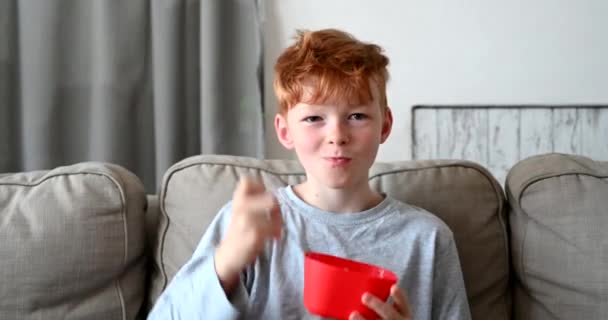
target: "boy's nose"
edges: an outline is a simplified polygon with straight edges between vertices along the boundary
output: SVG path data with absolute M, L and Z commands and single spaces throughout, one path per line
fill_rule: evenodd
M 328 137 L 328 140 L 329 144 L 343 145 L 348 143 L 349 140 L 347 130 L 340 124 L 335 124 L 332 128 L 332 129 Z

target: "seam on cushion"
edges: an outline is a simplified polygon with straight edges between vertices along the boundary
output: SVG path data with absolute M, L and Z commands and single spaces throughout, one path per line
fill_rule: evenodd
M 126 309 L 124 299 L 124 297 L 121 289 L 120 280 L 116 279 L 115 282 L 115 286 L 120 303 L 121 307 L 121 315 L 123 320 L 126 320 Z
M 596 178 L 603 179 L 608 178 L 608 176 L 600 175 L 596 175 L 582 172 L 574 170 L 572 170 L 562 173 L 552 173 L 539 176 L 528 179 L 523 185 L 520 192 L 517 196 L 517 202 L 518 206 L 522 213 L 524 213 L 528 216 L 530 215 L 523 209 L 522 200 L 523 194 L 533 185 L 541 182 L 548 179 L 555 178 L 563 176 L 588 176 Z M 527 282 L 527 274 L 524 268 L 524 258 L 525 240 L 527 236 L 528 226 L 528 220 L 526 223 L 524 231 L 524 235 L 522 236 L 521 253 L 521 265 L 520 267 L 522 271 L 521 278 L 522 276 L 522 283 L 525 279 Z
M 513 276 L 513 280 L 510 284 L 512 290 L 511 295 L 513 304 L 512 309 L 514 304 L 515 298 L 516 282 L 518 279 L 516 275 L 517 269 L 515 265 L 513 265 L 513 270 L 514 274 Z M 522 259 L 523 257 L 523 245 L 527 236 L 527 220 L 524 227 L 524 232 L 522 236 L 522 243 L 519 245 Z M 514 197 L 510 189 L 507 189 L 508 183 L 505 186 L 508 199 L 513 199 Z M 509 215 L 512 215 L 515 209 L 509 202 L 510 208 L 508 209 Z M 513 234 L 513 228 L 509 222 L 510 230 L 510 238 Z M 520 270 L 522 270 L 522 276 L 523 274 L 523 263 L 520 267 Z M 520 282 L 523 287 L 523 277 Z M 510 216 L 506 218 L 510 221 Z M 511 239 L 509 239 L 509 244 L 511 244 Z M 511 259 L 512 262 L 516 259 Z M 519 261 L 523 261 L 520 258 Z
M 17 186 L 31 187 L 35 187 L 40 185 L 44 182 L 53 178 L 63 176 L 84 175 L 88 174 L 97 175 L 104 177 L 111 181 L 120 196 L 121 208 L 121 213 L 123 220 L 123 229 L 125 238 L 124 245 L 123 266 L 126 266 L 128 254 L 127 235 L 126 209 L 125 202 L 125 196 L 121 186 L 120 182 L 112 176 L 108 174 L 103 172 L 93 171 L 88 171 L 84 171 L 65 173 L 60 173 L 49 175 L 45 175 L 43 179 L 40 180 L 35 183 L 28 184 L 20 183 L 0 183 L 0 185 Z
M 165 205 L 166 190 L 169 182 L 174 172 L 171 172 L 170 175 L 165 177 L 161 186 L 161 193 L 159 199 L 159 208 L 161 215 L 165 218 L 166 222 L 165 226 L 163 226 L 163 230 L 161 230 L 161 235 L 159 241 L 159 245 L 158 252 L 160 263 L 159 267 L 163 282 L 159 294 L 161 294 L 165 289 L 167 285 L 167 275 L 165 267 L 164 256 L 164 246 L 168 229 L 170 224 L 170 220 L 168 216 L 164 207 Z M 155 298 L 158 299 L 158 297 Z
M 128 259 L 128 236 L 126 196 L 122 187 L 122 181 L 118 181 L 115 177 L 110 175 L 106 173 L 97 173 L 103 176 L 112 181 L 114 186 L 117 190 L 120 197 L 121 207 L 121 215 L 123 222 L 123 250 L 124 250 L 122 267 L 123 271 L 126 271 Z M 122 287 L 120 281 L 120 276 L 116 280 L 115 278 L 115 283 L 121 308 L 122 318 L 124 320 L 126 320 L 127 316 L 126 307 L 126 302 L 122 291 Z M 111 168 L 111 170 L 115 170 L 115 168 Z
M 526 271 L 524 262 L 526 246 L 528 232 L 529 226 L 529 218 L 526 217 L 526 219 L 524 227 L 524 232 L 522 236 L 522 242 L 520 245 L 520 266 L 522 282 L 522 286 L 528 290 L 530 290 L 529 289 L 526 284 L 529 279 L 527 279 L 527 271 Z
M 16 186 L 33 187 L 41 185 L 44 182 L 53 178 L 63 176 L 82 175 L 87 174 L 98 175 L 103 176 L 113 181 L 111 182 L 117 183 L 114 179 L 106 173 L 97 171 L 80 171 L 76 172 L 64 172 L 60 173 L 46 174 L 40 179 L 32 183 L 27 183 L 5 182 L 0 182 L 0 185 Z
M 305 174 L 304 170 L 299 173 L 281 173 L 263 168 L 244 164 L 236 162 L 234 163 L 228 163 L 224 160 L 219 160 L 215 158 L 207 157 L 209 155 L 204 155 L 200 156 L 194 157 L 189 161 L 185 161 L 190 158 L 185 159 L 177 163 L 170 167 L 167 171 L 176 172 L 189 167 L 200 165 L 208 165 L 227 166 L 260 170 L 268 173 L 284 175 L 303 175 Z M 295 163 L 299 163 L 295 160 L 277 159 L 260 159 L 248 157 L 238 156 L 229 156 L 233 159 L 237 161 L 247 159 L 258 161 L 260 163 L 266 163 L 269 161 L 287 161 Z
M 121 188 L 122 185 L 114 176 L 104 175 L 108 178 L 113 181 L 115 186 L 119 192 L 121 203 L 121 214 L 123 221 L 123 232 L 124 237 L 123 241 L 124 245 L 123 266 L 123 271 L 126 271 L 128 259 L 128 238 L 127 213 L 126 196 L 124 192 L 123 188 Z M 116 285 L 120 302 L 122 315 L 122 319 L 126 320 L 127 316 L 126 307 L 126 302 L 123 294 L 119 276 L 116 280 Z
M 556 177 L 572 175 L 580 175 L 593 177 L 603 179 L 608 177 L 608 175 L 592 174 L 575 170 L 567 170 L 569 171 L 558 173 L 550 173 L 530 178 L 524 182 L 518 196 L 518 201 L 521 205 L 521 198 L 526 189 L 532 185 L 543 180 Z
M 517 184 L 514 189 L 520 189 L 519 193 L 523 193 L 523 190 L 530 184 L 542 179 L 564 175 L 573 174 L 578 174 L 592 176 L 600 178 L 607 178 L 608 175 L 604 174 L 594 174 L 595 169 L 588 170 L 590 169 L 588 164 L 581 162 L 580 157 L 568 157 L 572 155 L 560 153 L 550 153 L 548 154 L 544 154 L 532 156 L 521 161 L 526 163 L 541 161 L 543 161 L 547 158 L 552 158 L 556 156 L 568 156 L 567 160 L 575 163 L 581 166 L 583 168 L 571 168 L 566 170 L 562 169 L 555 170 L 539 175 L 533 176 Z M 510 182 L 512 175 L 510 171 L 506 180 L 505 186 L 511 184 Z M 519 171 L 519 163 L 512 167 L 512 171 Z M 591 160 L 597 163 L 604 163 L 601 161 Z M 562 161 L 564 158 L 560 158 Z
M 508 228 L 506 219 L 508 219 L 505 210 L 506 196 L 503 189 L 501 189 L 497 182 L 477 167 L 473 166 L 461 166 L 463 167 L 475 170 L 485 178 L 487 182 L 489 182 L 493 189 L 494 189 L 498 204 L 497 213 L 499 225 L 500 223 L 503 239 L 503 244 L 504 246 L 503 251 L 505 255 L 507 266 L 506 292 L 503 293 L 503 306 L 505 307 L 504 314 L 510 316 L 513 302 L 508 300 L 512 296 L 511 277 L 511 270 L 510 266 L 511 260 L 509 244 Z
M 503 189 L 501 189 L 497 182 L 493 180 L 485 173 L 477 167 L 473 166 L 468 166 L 460 165 L 463 167 L 475 170 L 485 178 L 490 184 L 494 190 L 497 198 L 498 206 L 497 211 L 498 221 L 501 227 L 501 230 L 503 234 L 503 244 L 504 246 L 503 251 L 505 255 L 507 264 L 507 278 L 506 289 L 509 294 L 503 293 L 503 306 L 505 307 L 504 314 L 507 315 L 511 315 L 512 303 L 509 299 L 512 295 L 511 278 L 511 271 L 510 265 L 511 261 L 507 223 L 506 219 L 508 219 L 505 210 L 506 196 Z
M 123 250 L 124 250 L 122 267 L 127 268 L 128 250 L 127 238 L 128 240 L 127 229 L 126 209 L 125 200 L 125 195 L 119 181 L 111 175 L 105 172 L 84 169 L 86 170 L 76 172 L 58 173 L 43 176 L 43 178 L 36 182 L 27 184 L 25 183 L 0 183 L 0 185 L 6 185 L 30 187 L 35 187 L 40 185 L 44 182 L 56 177 L 67 176 L 87 175 L 88 174 L 101 176 L 111 181 L 120 196 L 121 208 L 121 214 L 123 222 L 124 242 Z M 118 295 L 121 307 L 122 319 L 126 320 L 126 307 L 119 279 L 115 279 L 116 284 L 115 285 Z M 106 168 L 113 171 L 116 169 L 112 167 Z
M 212 162 L 198 162 L 194 163 L 181 167 L 175 168 L 171 175 L 178 172 L 191 167 L 196 166 L 200 166 L 204 165 L 206 166 L 211 165 L 216 166 L 245 168 L 246 169 L 253 169 L 267 173 L 270 173 L 275 175 L 288 176 L 305 175 L 305 172 L 293 173 L 283 173 L 262 168 L 253 166 L 237 164 L 216 163 Z
M 521 282 L 522 290 L 526 290 L 528 289 L 525 285 L 526 272 L 524 268 L 524 256 L 525 245 L 527 237 L 528 231 L 528 227 L 529 219 L 526 219 L 523 226 L 523 232 L 521 242 L 519 245 L 520 249 L 519 265 L 520 265 L 519 269 L 521 270 L 521 273 L 519 277 Z M 520 204 L 519 208 L 523 213 L 523 207 L 522 209 Z M 514 284 L 513 290 L 515 291 L 515 286 Z M 514 210 L 514 208 L 511 209 Z

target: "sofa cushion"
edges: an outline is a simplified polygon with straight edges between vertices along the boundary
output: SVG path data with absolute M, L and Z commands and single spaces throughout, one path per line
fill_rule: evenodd
M 507 239 L 503 210 L 504 196 L 500 187 L 487 171 L 474 163 L 462 161 L 406 161 L 400 162 L 375 164 L 370 171 L 370 183 L 374 188 L 398 199 L 426 209 L 436 214 L 446 222 L 454 232 L 459 252 L 472 313 L 475 319 L 508 319 L 510 312 L 509 269 Z M 269 189 L 305 181 L 304 169 L 295 161 L 281 160 L 262 160 L 231 156 L 196 156 L 184 160 L 171 167 L 165 175 L 160 194 L 161 213 L 159 235 L 160 242 L 155 257 L 157 266 L 153 277 L 151 302 L 155 300 L 180 268 L 191 256 L 207 226 L 222 206 L 232 198 L 232 194 L 240 176 L 251 175 L 260 177 Z
M 514 294 L 514 313 L 517 319 L 608 319 L 608 223 L 608 162 L 596 162 L 584 157 L 560 154 L 547 154 L 526 159 L 514 166 L 508 175 L 506 191 L 512 209 L 510 213 L 512 258 L 515 273 Z
M 46 171 L 36 171 L 1 175 L 0 180 L 0 308 L 0 319 L 134 319 L 141 308 L 145 288 L 144 249 L 144 218 L 145 196 L 142 183 L 132 174 L 118 166 L 99 163 L 82 163 Z

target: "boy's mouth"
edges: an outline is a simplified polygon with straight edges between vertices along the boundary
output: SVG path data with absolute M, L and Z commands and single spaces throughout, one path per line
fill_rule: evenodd
M 351 162 L 351 158 L 345 157 L 325 157 L 323 158 L 331 164 L 335 166 L 345 165 Z

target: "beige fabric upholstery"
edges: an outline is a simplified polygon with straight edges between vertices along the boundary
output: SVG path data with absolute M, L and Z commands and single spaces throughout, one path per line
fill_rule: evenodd
M 603 320 L 608 319 L 608 226 L 608 162 L 595 162 L 584 157 L 559 154 L 551 154 L 529 158 L 520 162 L 511 171 L 508 177 L 506 189 L 512 210 L 510 214 L 512 256 L 515 273 L 514 294 L 514 313 L 517 319 L 572 319 Z
M 370 183 L 375 188 L 405 202 L 422 207 L 436 214 L 446 222 L 454 231 L 464 273 L 465 281 L 474 319 L 509 319 L 511 294 L 508 287 L 509 276 L 507 238 L 503 206 L 504 196 L 499 186 L 486 170 L 473 163 L 461 161 L 411 161 L 375 164 L 370 173 Z M 270 189 L 303 181 L 305 177 L 303 170 L 296 161 L 261 160 L 228 156 L 196 156 L 184 160 L 171 167 L 165 175 L 160 194 L 161 217 L 159 227 L 160 244 L 155 255 L 156 264 L 151 293 L 151 302 L 155 300 L 178 270 L 190 257 L 209 223 L 221 207 L 230 199 L 239 177 L 246 174 L 260 177 Z
M 153 308 L 153 301 L 150 300 L 152 296 L 150 293 L 152 282 L 152 278 L 153 274 L 158 274 L 157 265 L 152 257 L 154 257 L 157 251 L 159 244 L 159 231 L 158 233 L 160 215 L 159 198 L 157 194 L 150 194 L 146 195 L 147 201 L 145 221 L 146 243 L 145 254 L 146 258 L 146 270 L 148 271 L 146 275 L 146 291 L 144 299 L 144 307 L 142 310 L 145 315 Z
M 144 293 L 144 216 L 145 196 L 142 184 L 136 176 L 117 166 L 99 163 L 82 163 L 77 165 L 57 168 L 50 171 L 41 171 L 1 175 L 0 184 L 0 319 L 134 319 L 140 309 Z

